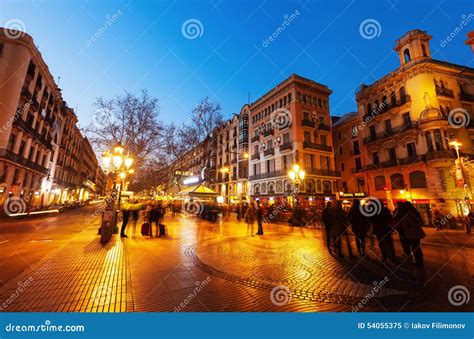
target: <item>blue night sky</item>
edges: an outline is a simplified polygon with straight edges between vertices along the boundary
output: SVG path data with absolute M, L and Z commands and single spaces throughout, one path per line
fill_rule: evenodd
M 464 43 L 468 31 L 474 29 L 474 19 L 472 1 L 413 0 L 409 1 L 385 0 L 375 1 L 244 1 L 240 0 L 228 1 L 211 0 L 193 1 L 39 1 L 3 0 L 0 4 L 0 22 L 3 27 L 10 19 L 18 19 L 35 41 L 55 78 L 61 77 L 60 84 L 65 99 L 71 107 L 77 108 L 80 125 L 88 123 L 94 110 L 93 104 L 96 97 L 112 98 L 126 90 L 137 93 L 144 87 L 160 100 L 161 120 L 183 122 L 200 98 L 207 96 L 220 103 L 226 117 L 239 110 L 247 102 L 248 92 L 252 102 L 291 74 L 296 73 L 327 85 L 334 91 L 330 98 L 331 114 L 340 115 L 356 109 L 355 90 L 362 82 L 369 83 L 398 67 L 398 56 L 392 51 L 396 40 L 409 30 L 417 28 L 428 31 L 432 35 L 431 48 L 434 58 L 473 67 L 473 54 Z M 182 24 L 188 19 L 197 19 L 203 25 L 202 35 L 188 40 L 182 33 Z M 359 31 L 360 23 L 368 19 L 375 19 L 380 25 L 379 35 L 369 39 L 363 38 Z M 284 16 L 292 14 L 294 18 L 272 42 L 264 43 L 284 22 Z M 458 26 L 462 30 L 443 48 L 441 42 Z M 95 41 L 89 40 L 95 35 Z

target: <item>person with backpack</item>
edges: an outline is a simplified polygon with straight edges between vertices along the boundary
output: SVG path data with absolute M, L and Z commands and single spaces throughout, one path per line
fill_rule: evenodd
M 402 242 L 402 246 L 406 254 L 412 258 L 417 268 L 422 269 L 424 268 L 424 257 L 420 242 L 425 235 L 422 227 L 423 225 L 423 221 L 420 214 L 409 201 L 399 203 L 395 218 L 395 226 L 400 235 L 400 241 Z

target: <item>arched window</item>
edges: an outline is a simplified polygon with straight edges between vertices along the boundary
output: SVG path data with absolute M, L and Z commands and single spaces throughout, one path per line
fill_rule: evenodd
M 391 106 L 394 107 L 396 106 L 397 102 L 397 98 L 395 92 L 392 91 L 390 95 Z
M 403 53 L 404 57 L 405 64 L 406 63 L 408 62 L 411 61 L 411 58 L 409 49 L 407 49 L 409 48 L 405 49 Z
M 274 185 L 272 182 L 268 184 L 268 193 L 271 194 L 275 193 L 274 186 Z
M 385 189 L 385 177 L 383 176 L 377 176 L 374 178 L 374 182 L 375 190 L 377 191 L 381 191 Z
M 259 186 L 258 184 L 254 186 L 254 194 L 256 195 L 260 194 L 260 184 Z
M 317 186 L 317 192 L 321 192 L 322 191 L 322 187 L 321 180 L 317 180 L 316 182 Z
M 390 176 L 391 186 L 391 187 L 393 190 L 398 189 L 405 189 L 405 186 L 403 174 L 397 173 Z
M 426 181 L 426 177 L 424 172 L 422 171 L 414 171 L 409 174 L 410 183 L 410 187 L 413 188 L 426 188 L 427 186 Z
M 305 181 L 306 187 L 306 192 L 309 193 L 314 193 L 315 191 L 315 184 L 313 179 L 310 179 Z
M 331 182 L 327 180 L 324 180 L 323 183 L 323 193 L 329 194 L 333 193 L 332 192 Z
M 367 105 L 367 110 L 366 114 L 371 114 L 372 112 L 372 107 L 370 103 L 368 104 Z
M 399 95 L 400 101 L 401 103 L 405 103 L 406 99 L 406 91 L 404 87 L 401 87 L 399 90 Z

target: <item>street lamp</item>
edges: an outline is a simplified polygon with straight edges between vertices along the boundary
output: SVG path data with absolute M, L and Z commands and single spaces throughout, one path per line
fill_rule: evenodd
M 294 164 L 292 168 L 288 173 L 293 185 L 293 193 L 294 197 L 293 198 L 296 203 L 297 201 L 297 189 L 300 184 L 304 181 L 305 175 L 305 171 L 301 169 L 299 165 L 298 164 Z
M 104 151 L 102 154 L 102 160 L 104 167 L 104 171 L 106 174 L 111 173 L 116 176 L 114 178 L 120 178 L 120 183 L 118 180 L 114 179 L 116 185 L 115 189 L 117 189 L 117 185 L 119 185 L 118 200 L 118 207 L 120 208 L 121 197 L 121 193 L 124 181 L 128 174 L 133 174 L 134 170 L 130 168 L 133 163 L 133 159 L 127 152 L 127 155 L 124 155 L 125 150 L 123 146 L 119 143 L 112 148 L 112 152 L 108 151 Z

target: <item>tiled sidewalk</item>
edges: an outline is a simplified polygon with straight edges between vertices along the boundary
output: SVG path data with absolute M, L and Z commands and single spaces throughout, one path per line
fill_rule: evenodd
M 10 281 L 0 291 L 0 301 L 9 301 L 3 311 L 109 312 L 156 311 L 349 311 L 365 298 L 368 304 L 361 310 L 413 310 L 430 304 L 430 293 L 441 301 L 432 299 L 440 309 L 448 306 L 444 290 L 437 294 L 436 289 L 427 289 L 421 301 L 412 279 L 410 265 L 387 267 L 374 258 L 379 253 L 376 245 L 371 254 L 372 259 L 337 259 L 325 250 L 320 231 L 277 225 L 267 225 L 264 237 L 246 236 L 246 225 L 233 221 L 213 224 L 190 217 L 167 217 L 168 236 L 160 239 L 139 236 L 122 239 L 116 236 L 107 246 L 102 246 L 96 233 L 97 225 L 89 227 L 72 239 L 70 243 L 48 256 L 33 269 Z M 283 301 L 271 299 L 274 288 L 284 289 Z M 454 284 L 457 278 L 449 266 L 442 272 L 449 275 Z M 444 254 L 429 251 L 427 257 L 444 258 Z M 374 292 L 375 284 L 385 280 L 384 286 Z M 438 283 L 434 275 L 433 284 Z M 23 282 L 21 289 L 17 282 Z

